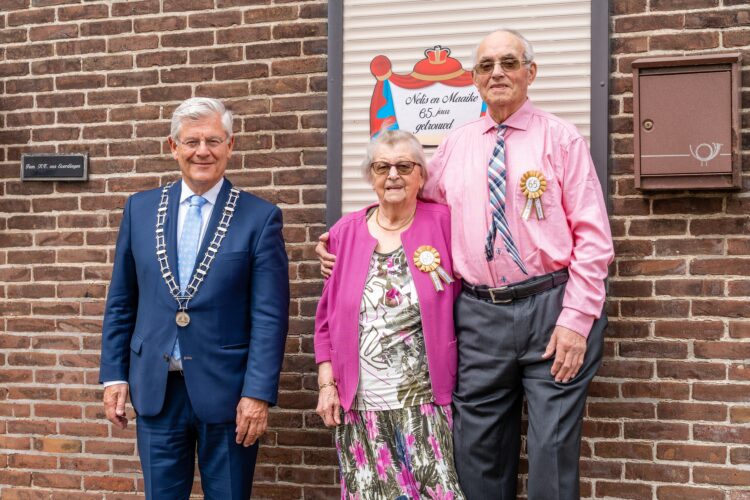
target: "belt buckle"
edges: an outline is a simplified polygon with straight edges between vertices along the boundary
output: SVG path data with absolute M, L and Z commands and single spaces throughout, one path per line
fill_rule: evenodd
M 495 296 L 495 291 L 502 291 L 506 290 L 509 286 L 502 286 L 504 287 L 492 288 L 488 288 L 488 291 L 490 295 L 493 304 L 504 304 L 512 302 L 513 298 L 505 299 L 496 299 Z

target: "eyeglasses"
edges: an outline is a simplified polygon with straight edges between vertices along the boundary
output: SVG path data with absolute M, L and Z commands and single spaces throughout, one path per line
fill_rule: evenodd
M 502 70 L 506 72 L 516 71 L 520 68 L 522 64 L 528 64 L 532 61 L 520 60 L 516 58 L 504 58 L 500 60 L 484 60 L 475 65 L 473 69 L 478 74 L 484 75 L 492 73 L 497 65 L 499 64 Z
M 395 167 L 399 175 L 408 175 L 413 171 L 415 166 L 421 166 L 419 163 L 410 161 L 400 161 L 394 164 L 382 161 L 370 163 L 371 170 L 377 175 L 384 175 L 389 173 L 392 167 Z
M 216 149 L 222 146 L 227 140 L 217 137 L 210 137 L 205 139 L 189 138 L 182 140 L 176 140 L 177 143 L 182 145 L 191 150 L 196 150 L 200 147 L 201 143 L 205 143 L 206 146 L 210 149 Z

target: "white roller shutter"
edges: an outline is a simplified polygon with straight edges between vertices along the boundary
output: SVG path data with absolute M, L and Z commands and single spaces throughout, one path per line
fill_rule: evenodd
M 575 124 L 588 140 L 590 115 L 590 74 L 591 0 L 449 0 L 344 0 L 342 128 L 342 213 L 349 213 L 376 199 L 370 187 L 362 178 L 359 166 L 369 137 L 369 110 L 375 79 L 370 72 L 370 61 L 380 53 L 390 59 L 395 73 L 406 74 L 411 72 L 415 63 L 424 57 L 424 49 L 437 45 L 450 48 L 451 56 L 461 61 L 466 70 L 472 66 L 472 52 L 482 37 L 495 29 L 504 28 L 516 29 L 525 35 L 533 45 L 539 70 L 536 80 L 530 88 L 530 97 L 536 105 Z M 427 147 L 428 158 L 432 149 Z

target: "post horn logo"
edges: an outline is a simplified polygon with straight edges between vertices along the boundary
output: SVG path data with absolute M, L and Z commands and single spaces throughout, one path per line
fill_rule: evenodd
M 693 149 L 692 145 L 689 145 L 691 155 L 697 160 L 701 162 L 701 166 L 707 166 L 708 162 L 716 158 L 720 151 L 722 144 L 716 143 L 702 143 Z

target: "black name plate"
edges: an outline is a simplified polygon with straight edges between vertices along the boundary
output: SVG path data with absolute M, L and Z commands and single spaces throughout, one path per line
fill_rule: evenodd
M 21 163 L 21 179 L 24 181 L 83 181 L 87 180 L 88 172 L 88 159 L 87 154 L 22 154 Z

